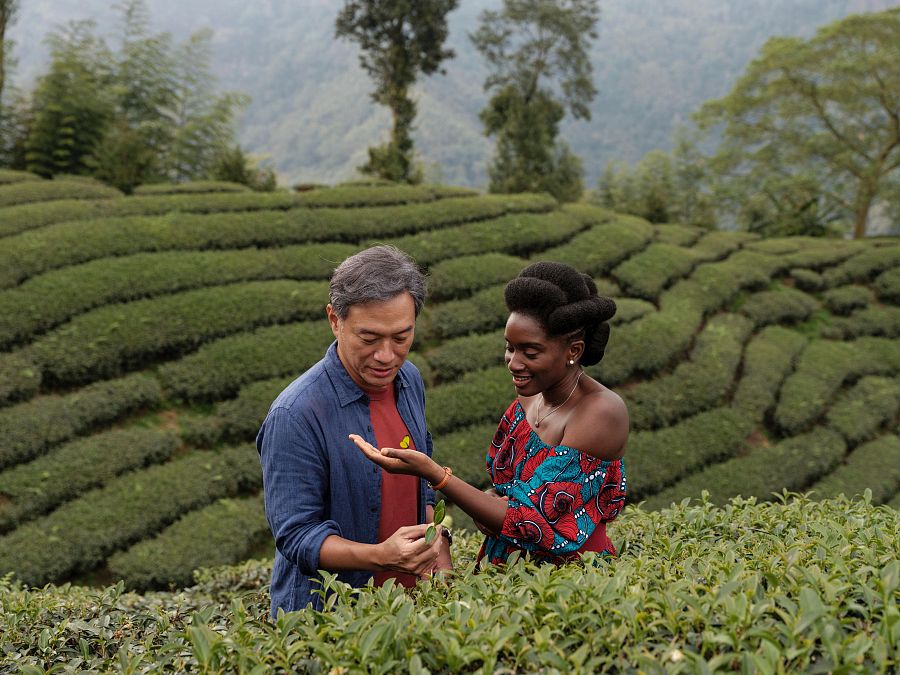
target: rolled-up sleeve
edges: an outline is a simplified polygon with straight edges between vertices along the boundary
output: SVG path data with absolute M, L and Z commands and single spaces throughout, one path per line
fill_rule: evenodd
M 327 511 L 329 476 L 329 462 L 325 451 L 313 430 L 305 420 L 296 418 L 287 408 L 277 407 L 270 411 L 259 432 L 257 442 L 262 468 L 266 517 L 280 553 L 307 575 L 313 575 L 318 568 L 322 543 L 330 535 L 342 536 L 338 523 L 326 518 Z

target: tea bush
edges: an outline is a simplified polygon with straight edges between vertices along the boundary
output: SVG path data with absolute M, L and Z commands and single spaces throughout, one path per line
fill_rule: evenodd
M 250 188 L 242 184 L 224 181 L 211 181 L 194 181 L 183 183 L 162 183 L 141 185 L 134 189 L 134 194 L 143 196 L 150 195 L 183 194 L 210 193 L 223 193 L 250 192 Z
M 426 307 L 423 313 L 423 325 L 420 331 L 426 340 L 440 340 L 478 332 L 490 331 L 505 325 L 508 315 L 504 297 L 505 283 L 478 291 L 468 299 L 449 301 L 431 308 Z
M 823 329 L 823 336 L 835 339 L 845 340 L 861 336 L 883 336 L 891 338 L 900 337 L 900 308 L 892 306 L 871 306 L 856 311 L 849 317 L 843 317 L 832 320 L 827 327 Z
M 505 365 L 480 371 L 468 373 L 455 382 L 434 387 L 429 392 L 426 400 L 428 425 L 431 432 L 435 435 L 452 431 L 462 427 L 490 420 L 499 422 L 500 417 L 515 397 L 511 376 Z
M 152 539 L 139 542 L 127 550 L 113 555 L 109 560 L 108 567 L 113 576 L 124 581 L 127 588 L 142 590 L 150 588 L 181 587 L 189 586 L 193 580 L 193 572 L 196 568 L 233 564 L 245 559 L 254 545 L 267 535 L 271 537 L 265 515 L 261 495 L 237 499 L 223 499 L 196 511 L 189 512 Z
M 706 231 L 703 229 L 696 227 L 673 224 L 660 224 L 654 226 L 654 241 L 677 246 L 692 246 Z
M 900 438 L 892 433 L 859 446 L 846 457 L 843 463 L 831 473 L 811 486 L 810 491 L 814 499 L 829 499 L 844 494 L 848 496 L 861 495 L 870 490 L 873 503 L 882 503 L 888 500 L 894 495 L 900 496 Z
M 848 315 L 852 310 L 868 306 L 872 300 L 872 293 L 867 287 L 853 285 L 834 288 L 823 293 L 822 298 L 827 308 L 833 313 L 839 315 Z
M 641 219 L 610 213 L 597 209 L 597 223 L 588 230 L 575 236 L 567 243 L 550 248 L 534 255 L 534 260 L 548 260 L 566 263 L 585 273 L 595 276 L 606 274 L 619 263 L 647 246 L 653 238 L 653 227 Z
M 862 378 L 851 388 L 841 395 L 828 411 L 826 415 L 827 423 L 844 437 L 850 445 L 855 445 L 870 438 L 886 423 L 892 422 L 900 411 L 900 379 L 895 377 L 891 378 L 868 376 Z
M 487 488 L 493 486 L 486 468 L 486 455 L 505 408 L 497 410 L 491 422 L 480 423 L 452 431 L 434 435 L 434 451 L 433 456 L 436 462 L 450 466 L 456 476 L 479 488 Z
M 40 368 L 28 354 L 20 352 L 0 353 L 0 407 L 17 401 L 29 399 L 39 391 L 42 379 L 42 374 Z
M 41 585 L 96 566 L 117 549 L 144 538 L 171 523 L 183 513 L 210 503 L 219 498 L 261 488 L 261 475 L 258 456 L 254 447 L 240 446 L 216 452 L 196 452 L 174 461 L 122 476 L 97 489 L 63 505 L 48 515 L 29 522 L 0 538 L 0 575 L 12 571 L 16 578 L 30 585 Z
M 818 306 L 818 301 L 811 296 L 798 290 L 789 288 L 782 288 L 778 290 L 760 292 L 751 295 L 741 307 L 740 312 L 753 320 L 757 327 L 762 327 L 771 324 L 794 323 L 807 319 Z
M 892 672 L 900 662 L 897 637 L 900 519 L 897 513 L 865 501 L 789 499 L 764 505 L 738 499 L 720 509 L 705 501 L 652 513 L 630 509 L 613 532 L 622 554 L 612 564 L 541 566 L 523 560 L 504 569 L 488 567 L 476 575 L 472 562 L 482 537 L 459 535 L 455 547 L 460 572 L 451 580 L 422 582 L 410 593 L 395 585 L 352 591 L 335 581 L 328 584 L 336 591 L 326 612 L 300 611 L 267 621 L 269 599 L 265 589 L 271 563 L 255 561 L 236 567 L 198 573 L 198 585 L 184 591 L 142 596 L 125 592 L 122 585 L 97 590 L 70 586 L 29 589 L 8 580 L 0 581 L 0 627 L 5 637 L 4 665 L 27 674 L 53 668 L 171 672 L 354 672 L 363 670 L 425 672 L 673 672 Z
M 822 276 L 829 287 L 844 285 L 849 283 L 869 281 L 883 271 L 893 268 L 900 267 L 900 246 L 894 245 L 882 247 L 870 247 L 857 253 L 835 268 L 826 271 Z
M 160 386 L 154 378 L 138 373 L 118 379 L 94 383 L 70 394 L 43 396 L 21 404 L 0 410 L 0 468 L 30 460 L 54 446 L 88 432 L 101 425 L 115 420 L 136 410 L 156 406 L 160 400 Z
M 39 181 L 43 180 L 41 177 L 35 174 L 23 171 L 4 169 L 0 169 L 0 185 L 5 185 L 18 183 L 28 181 Z
M 796 252 L 785 255 L 784 260 L 789 268 L 798 267 L 820 270 L 842 263 L 857 254 L 865 250 L 866 245 L 862 242 L 824 239 L 811 239 Z M 835 285 L 836 277 L 831 274 L 832 270 L 828 270 L 822 275 L 829 286 Z
M 4 532 L 29 519 L 46 512 L 64 502 L 77 497 L 82 493 L 104 484 L 126 471 L 161 462 L 171 457 L 179 445 L 175 432 L 143 428 L 132 428 L 107 431 L 67 443 L 30 462 L 21 464 L 0 473 L 0 532 Z
M 745 350 L 742 366 L 742 373 L 734 393 L 732 404 L 752 420 L 759 422 L 775 404 L 777 395 L 785 378 L 791 373 L 798 358 L 807 345 L 806 338 L 794 331 L 777 326 L 770 326 L 760 331 L 748 344 Z
M 468 335 L 446 340 L 439 346 L 427 352 L 426 357 L 436 376 L 442 382 L 451 381 L 468 372 L 487 368 L 504 363 L 505 342 L 503 329 L 481 334 Z
M 429 270 L 429 298 L 434 302 L 450 299 L 457 299 L 469 296 L 476 291 L 491 285 L 507 282 L 516 276 L 528 263 L 523 259 L 499 253 L 487 253 L 453 258 L 432 265 Z
M 900 302 L 900 267 L 896 267 L 879 274 L 873 285 L 878 296 L 883 301 L 896 303 Z
M 804 291 L 811 292 L 821 291 L 826 285 L 821 275 L 814 271 L 801 268 L 790 269 L 790 274 L 798 288 Z
M 0 208 L 35 202 L 43 202 L 66 199 L 90 199 L 122 197 L 122 193 L 114 188 L 97 183 L 91 183 L 59 179 L 61 180 L 23 181 L 12 184 L 0 184 Z M 2 219 L 2 211 L 0 211 L 0 219 Z
M 704 259 L 697 251 L 663 243 L 652 243 L 644 250 L 632 256 L 612 270 L 612 274 L 626 293 L 650 300 L 656 299 L 660 292 L 675 280 L 688 275 L 698 263 Z

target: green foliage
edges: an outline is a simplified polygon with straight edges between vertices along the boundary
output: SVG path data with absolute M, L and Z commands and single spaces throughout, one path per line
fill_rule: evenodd
M 169 459 L 178 447 L 178 437 L 174 433 L 136 427 L 104 432 L 70 442 L 30 462 L 21 464 L 0 473 L 0 532 L 4 532 L 94 488 L 103 485 L 124 472 Z
M 877 294 L 880 299 L 887 302 L 900 303 L 900 266 L 886 271 L 880 274 L 876 279 L 874 283 L 874 287 Z
M 447 340 L 425 354 L 439 381 L 444 382 L 456 379 L 467 372 L 484 369 L 503 363 L 504 355 L 504 331 L 501 329 L 482 334 L 466 335 Z
M 823 277 L 829 287 L 856 282 L 867 282 L 883 271 L 893 268 L 900 267 L 900 246 L 887 246 L 883 247 L 870 247 L 857 252 L 856 255 L 846 256 L 846 260 L 836 267 L 825 271 Z M 835 250 L 841 250 L 837 246 Z
M 246 184 L 223 180 L 208 180 L 204 181 L 191 181 L 183 183 L 160 183 L 143 185 L 136 188 L 133 194 L 140 195 L 187 194 L 225 193 L 246 192 L 250 191 Z
M 664 224 L 658 224 L 654 226 L 654 240 L 659 243 L 669 244 L 675 246 L 680 246 L 687 247 L 692 245 L 704 234 L 704 230 L 698 227 L 666 223 Z
M 731 404 L 742 411 L 748 418 L 757 422 L 762 421 L 764 417 L 775 404 L 777 395 L 784 380 L 793 369 L 796 360 L 806 346 L 806 341 L 803 336 L 794 331 L 778 326 L 770 326 L 765 328 L 752 338 L 746 347 L 742 364 L 742 371 Z
M 479 424 L 449 432 L 436 435 L 434 439 L 434 458 L 436 462 L 453 468 L 454 475 L 477 487 L 484 489 L 492 486 L 490 476 L 486 469 L 485 458 L 492 439 L 496 431 L 502 411 L 498 411 L 495 422 Z
M 826 291 L 822 296 L 824 302 L 827 307 L 832 313 L 840 315 L 847 315 L 853 310 L 859 308 L 868 306 L 873 299 L 871 291 L 864 287 L 860 286 L 843 286 Z
M 505 325 L 508 314 L 504 298 L 505 283 L 482 290 L 467 299 L 446 302 L 431 309 L 426 308 L 422 313 L 423 327 L 422 333 L 425 339 L 444 339 L 457 337 L 479 332 L 487 332 Z
M 410 95 L 410 90 L 420 74 L 428 75 L 441 71 L 441 62 L 454 56 L 453 51 L 443 46 L 448 34 L 447 14 L 458 6 L 458 0 L 425 0 L 387 3 L 370 0 L 346 0 L 335 22 L 336 36 L 356 41 L 361 47 L 360 63 L 374 81 L 373 101 L 391 108 L 394 122 L 390 142 L 384 146 L 369 149 L 369 161 L 360 171 L 385 179 L 414 183 L 421 181 L 421 174 L 413 165 L 413 144 L 411 133 L 417 105 Z
M 610 325 L 617 326 L 632 322 L 656 310 L 655 306 L 651 303 L 643 300 L 625 297 L 616 299 L 616 314 L 610 321 Z M 599 295 L 605 295 L 601 291 Z
M 810 490 L 814 499 L 830 499 L 842 494 L 848 496 L 861 495 L 871 490 L 871 501 L 876 504 L 886 502 L 891 496 L 900 494 L 900 439 L 896 435 L 888 434 L 858 447 L 847 456 L 844 462 L 831 473 L 812 485 Z
M 794 281 L 797 287 L 801 290 L 809 292 L 814 292 L 822 290 L 825 286 L 825 282 L 822 276 L 816 272 L 811 270 L 800 268 L 790 269 L 790 274 Z
M 482 422 L 499 420 L 501 414 L 509 405 L 515 396 L 511 377 L 505 365 L 480 371 L 467 373 L 457 381 L 432 388 L 427 397 L 427 417 L 430 430 L 436 435 L 452 431 L 462 427 Z
M 55 326 L 80 313 L 105 304 L 134 300 L 207 286 L 250 280 L 281 279 L 328 279 L 339 261 L 357 252 L 358 247 L 350 244 L 309 244 L 301 246 L 225 251 L 182 251 L 139 254 L 95 260 L 81 265 L 59 269 L 33 278 L 16 288 L 0 292 L 0 347 L 15 343 Z
M 158 371 L 160 381 L 171 395 L 190 401 L 219 400 L 235 394 L 242 385 L 257 380 L 301 372 L 320 360 L 325 350 L 334 339 L 326 321 L 309 321 L 301 323 L 267 327 L 210 342 L 184 358 L 162 365 Z
M 12 402 L 29 398 L 38 392 L 42 381 L 42 374 L 40 369 L 26 353 L 0 353 L 0 406 Z
M 159 383 L 153 378 L 142 374 L 132 374 L 120 379 L 95 383 L 70 394 L 45 396 L 14 406 L 0 409 L 0 468 L 32 459 L 52 447 L 79 435 L 84 434 L 101 425 L 115 420 L 130 412 L 157 405 L 160 399 Z
M 845 340 L 866 335 L 893 337 L 900 337 L 900 307 L 878 305 L 864 308 L 853 313 L 849 317 L 833 319 L 822 333 L 826 337 Z
M 172 522 L 183 512 L 204 506 L 219 498 L 262 487 L 258 456 L 253 446 L 239 446 L 216 452 L 196 452 L 183 458 L 115 479 L 106 485 L 62 506 L 49 515 L 27 523 L 0 538 L 0 569 L 4 573 L 12 571 L 17 579 L 31 585 L 41 585 L 95 566 L 116 550 L 157 531 Z
M 113 188 L 99 184 L 92 184 L 74 180 L 59 179 L 51 181 L 25 181 L 0 185 L 0 208 L 32 203 L 59 200 L 77 199 L 81 200 L 98 199 L 106 199 L 120 197 L 121 193 Z
M 567 106 L 576 119 L 591 119 L 588 105 L 596 94 L 592 79 L 592 67 L 588 55 L 591 41 L 597 37 L 595 26 L 600 13 L 595 0 L 573 0 L 552 4 L 534 0 L 505 0 L 500 11 L 485 10 L 481 15 L 479 27 L 469 38 L 487 62 L 489 72 L 484 89 L 493 95 L 480 115 L 487 136 L 497 136 L 497 150 L 489 170 L 491 192 L 548 192 L 561 201 L 577 201 L 582 191 L 582 163 L 564 143 L 557 141 L 559 126 Z
M 77 317 L 70 322 L 40 338 L 25 349 L 42 371 L 46 382 L 77 383 L 120 374 L 124 370 L 140 366 L 160 356 L 172 356 L 192 349 L 210 339 L 268 324 L 318 317 L 327 301 L 327 285 L 323 282 L 295 282 L 280 280 L 209 288 L 125 304 L 102 307 Z
M 741 359 L 744 343 L 752 331 L 752 323 L 737 315 L 725 314 L 711 318 L 697 338 L 689 360 L 679 364 L 670 375 L 665 375 L 648 382 L 640 383 L 624 391 L 623 395 L 628 405 L 632 429 L 639 430 L 667 426 L 683 418 L 721 404 L 730 390 Z
M 871 208 L 898 188 L 900 145 L 897 141 L 893 102 L 900 93 L 900 61 L 897 57 L 897 35 L 900 30 L 900 11 L 895 8 L 878 13 L 853 15 L 824 27 L 808 40 L 798 37 L 770 38 L 727 97 L 704 104 L 698 118 L 705 128 L 723 126 L 722 141 L 712 165 L 720 198 L 732 204 L 739 223 L 751 230 L 772 234 L 824 234 L 833 223 L 843 230 L 850 229 L 857 239 L 865 235 Z
M 189 586 L 193 579 L 193 571 L 199 567 L 218 566 L 240 562 L 260 539 L 270 533 L 265 516 L 262 499 L 258 496 L 239 499 L 222 499 L 204 508 L 188 513 L 152 539 L 140 542 L 127 550 L 111 556 L 108 566 L 114 577 L 124 580 L 127 587 L 134 589 L 163 588 L 173 586 Z
M 5 185 L 31 181 L 40 181 L 42 177 L 23 171 L 14 170 L 8 169 L 0 169 L 0 185 Z
M 829 426 L 840 433 L 851 446 L 867 440 L 884 424 L 892 422 L 900 411 L 900 379 L 869 376 L 861 379 L 850 389 L 839 398 L 829 410 L 826 417 Z
M 652 243 L 647 248 L 623 262 L 611 272 L 626 293 L 650 300 L 654 300 L 664 288 L 677 279 L 688 275 L 703 258 L 694 250 L 662 243 Z
M 851 342 L 814 341 L 810 344 L 801 356 L 796 371 L 785 380 L 774 416 L 775 423 L 787 433 L 792 435 L 802 431 L 817 419 L 824 411 L 837 391 L 845 380 L 869 374 L 891 375 L 900 370 L 900 345 L 895 341 L 883 338 L 861 338 Z
M 8 649 L 2 658 L 17 669 L 78 665 L 98 671 L 132 669 L 170 672 L 197 671 L 361 670 L 378 663 L 384 670 L 463 672 L 476 670 L 622 672 L 630 670 L 804 672 L 823 666 L 834 671 L 891 672 L 899 659 L 891 630 L 895 626 L 900 525 L 897 513 L 865 501 L 829 500 L 814 505 L 804 498 L 764 504 L 737 501 L 718 509 L 708 502 L 677 506 L 657 514 L 632 509 L 612 533 L 623 554 L 611 564 L 544 566 L 525 561 L 503 568 L 489 567 L 476 574 L 472 561 L 482 538 L 458 533 L 454 547 L 462 563 L 452 582 L 426 581 L 410 593 L 396 585 L 354 591 L 334 580 L 329 583 L 336 593 L 326 610 L 290 613 L 272 623 L 258 619 L 268 613 L 267 585 L 271 563 L 258 560 L 236 567 L 198 572 L 196 586 L 185 591 L 137 596 L 119 586 L 98 589 L 68 586 L 31 589 L 7 580 L 0 582 L 0 625 Z M 361 627 L 365 639 L 347 641 L 346 634 Z M 604 616 L 604 630 L 592 630 L 598 616 Z
M 656 495 L 648 501 L 647 508 L 660 508 L 686 497 L 699 497 L 703 491 L 708 491 L 710 501 L 723 504 L 736 494 L 745 498 L 754 497 L 761 501 L 773 499 L 773 473 L 778 475 L 778 485 L 789 491 L 799 490 L 831 471 L 840 463 L 846 449 L 843 439 L 835 432 L 822 427 L 805 434 L 789 438 L 773 446 L 752 448 L 747 455 L 731 459 L 694 473 Z
M 232 183 L 247 186 L 255 191 L 270 192 L 277 188 L 277 175 L 271 167 L 261 167 L 258 161 L 246 155 L 238 144 L 231 148 L 226 148 L 220 151 L 212 167 L 210 175 L 215 181 Z
M 520 258 L 498 253 L 485 253 L 451 259 L 439 262 L 429 268 L 429 297 L 434 301 L 465 297 L 485 287 L 511 280 L 528 264 Z
M 792 323 L 806 320 L 818 306 L 818 301 L 814 298 L 801 291 L 790 288 L 780 288 L 779 290 L 765 291 L 753 294 L 740 308 L 740 312 L 752 319 L 757 326 L 763 326 L 771 324 Z

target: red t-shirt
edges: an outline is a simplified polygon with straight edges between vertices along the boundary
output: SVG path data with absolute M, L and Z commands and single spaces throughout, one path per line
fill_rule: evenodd
M 419 479 L 415 476 L 392 474 L 383 470 L 381 485 L 381 511 L 377 542 L 383 542 L 396 532 L 400 527 L 418 524 L 418 509 Z M 397 409 L 395 392 L 393 384 L 380 391 L 365 390 L 370 400 L 369 408 L 372 425 L 378 447 L 406 448 L 415 449 L 413 440 Z M 413 587 L 417 580 L 415 575 L 388 571 L 374 573 L 374 585 L 382 585 L 388 578 L 395 578 L 396 582 L 407 587 Z

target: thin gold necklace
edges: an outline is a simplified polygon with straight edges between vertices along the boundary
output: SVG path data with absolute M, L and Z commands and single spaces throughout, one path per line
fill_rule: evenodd
M 565 405 L 574 393 L 574 392 L 578 385 L 580 378 L 584 371 L 582 369 L 578 375 L 572 389 L 564 401 L 560 404 L 554 407 L 545 414 L 539 417 L 535 423 L 535 427 L 539 428 L 542 422 L 549 416 Z M 541 405 L 544 401 L 543 392 L 541 392 L 541 398 L 542 396 Z

